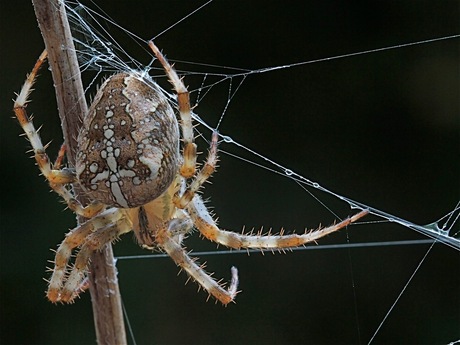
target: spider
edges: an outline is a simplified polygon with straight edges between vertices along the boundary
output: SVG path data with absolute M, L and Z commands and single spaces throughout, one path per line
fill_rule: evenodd
M 190 257 L 182 245 L 182 241 L 195 228 L 207 239 L 231 248 L 287 249 L 306 244 L 345 227 L 368 213 L 364 210 L 334 225 L 298 234 L 241 234 L 219 229 L 206 207 L 198 191 L 215 170 L 217 159 L 218 133 L 213 132 L 207 157 L 201 168 L 196 168 L 197 148 L 195 144 L 189 93 L 182 80 L 154 43 L 150 41 L 149 46 L 166 73 L 176 93 L 180 122 L 167 97 L 155 82 L 135 71 L 114 74 L 106 79 L 98 90 L 82 124 L 79 134 L 75 168 L 61 168 L 65 147 L 61 149 L 55 164 L 51 163 L 39 136 L 25 109 L 39 68 L 46 59 L 46 50 L 40 56 L 18 95 L 14 105 L 14 112 L 31 144 L 37 164 L 53 190 L 61 196 L 72 211 L 88 220 L 71 230 L 57 249 L 47 292 L 48 299 L 52 302 L 72 302 L 79 293 L 85 282 L 91 253 L 116 240 L 120 235 L 133 231 L 140 245 L 150 249 L 156 248 L 167 253 L 177 265 L 212 296 L 225 305 L 233 301 L 237 293 L 238 275 L 236 268 L 231 268 L 231 282 L 226 286 L 214 280 L 195 259 Z M 81 189 L 92 202 L 87 205 L 80 204 L 73 195 L 71 184 Z M 74 264 L 69 264 L 72 252 L 78 250 Z

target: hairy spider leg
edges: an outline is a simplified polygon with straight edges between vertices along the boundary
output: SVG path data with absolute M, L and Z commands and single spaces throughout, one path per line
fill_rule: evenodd
M 89 219 L 104 209 L 104 205 L 98 202 L 93 202 L 84 208 L 74 197 L 70 190 L 66 188 L 67 184 L 72 183 L 76 181 L 75 170 L 66 168 L 62 169 L 54 169 L 46 152 L 46 145 L 43 145 L 38 132 L 33 125 L 32 118 L 28 117 L 26 110 L 27 103 L 29 102 L 28 98 L 33 89 L 32 88 L 37 76 L 38 71 L 46 60 L 47 56 L 46 49 L 41 54 L 34 66 L 30 74 L 28 75 L 24 84 L 14 103 L 14 112 L 24 132 L 30 141 L 36 162 L 41 172 L 47 180 L 51 188 L 64 199 L 70 209 L 79 215 Z M 58 167 L 61 165 L 63 152 L 61 150 L 56 163 Z

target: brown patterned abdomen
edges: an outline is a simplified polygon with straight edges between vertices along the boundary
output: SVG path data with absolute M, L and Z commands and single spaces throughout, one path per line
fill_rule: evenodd
M 98 91 L 83 122 L 83 126 L 78 139 L 79 145 L 76 166 L 79 181 L 91 199 L 99 201 L 109 206 L 128 208 L 143 205 L 161 195 L 172 182 L 178 170 L 179 162 L 179 131 L 176 117 L 167 99 L 154 82 L 144 80 L 135 74 L 119 73 L 108 78 Z

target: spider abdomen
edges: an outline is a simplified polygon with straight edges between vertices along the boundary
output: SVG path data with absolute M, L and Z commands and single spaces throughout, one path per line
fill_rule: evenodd
M 178 170 L 179 162 L 179 130 L 175 114 L 167 99 L 156 84 L 145 81 L 134 74 L 126 73 L 119 73 L 108 78 L 99 89 L 84 121 L 78 140 L 79 144 L 76 163 L 77 176 L 81 184 L 91 199 L 99 201 L 109 206 L 128 208 L 144 205 L 162 194 L 172 182 Z

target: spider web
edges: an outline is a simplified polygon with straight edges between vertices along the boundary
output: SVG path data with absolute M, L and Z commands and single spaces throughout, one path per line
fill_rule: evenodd
M 425 225 L 407 220 L 405 216 L 398 216 L 398 208 L 387 211 L 379 206 L 373 206 L 372 194 L 365 194 L 368 201 L 360 201 L 359 195 L 343 184 L 355 178 L 354 187 L 362 181 L 361 189 L 375 185 L 359 170 L 362 165 L 356 163 L 356 174 L 340 171 L 333 174 L 317 174 L 317 170 L 298 162 L 309 159 L 311 165 L 330 165 L 333 171 L 337 166 L 325 160 L 311 161 L 303 146 L 289 153 L 295 159 L 285 159 L 286 151 L 279 149 L 287 141 L 312 144 L 307 139 L 310 133 L 304 133 L 305 139 L 299 140 L 284 131 L 292 130 L 292 126 L 286 126 L 285 122 L 297 122 L 302 117 L 312 116 L 312 120 L 329 127 L 323 128 L 311 123 L 312 131 L 322 131 L 325 143 L 322 148 L 329 146 L 350 156 L 350 160 L 372 160 L 373 153 L 366 151 L 366 142 L 356 145 L 362 153 L 350 152 L 348 144 L 344 144 L 344 150 L 332 142 L 336 134 L 339 140 L 357 141 L 360 131 L 352 132 L 347 136 L 331 127 L 346 126 L 347 132 L 354 129 L 343 120 L 335 118 L 325 122 L 317 117 L 314 107 L 302 109 L 294 100 L 304 97 L 314 104 L 315 99 L 305 94 L 306 90 L 299 90 L 293 80 L 300 77 L 308 79 L 313 72 L 305 69 L 314 63 L 325 78 L 338 71 L 339 66 L 333 63 L 356 58 L 361 64 L 363 57 L 376 56 L 382 52 L 397 52 L 454 41 L 458 43 L 459 34 L 454 34 L 425 38 L 401 43 L 354 50 L 332 55 L 322 58 L 314 57 L 306 60 L 301 55 L 296 63 L 285 63 L 293 60 L 292 55 L 265 56 L 273 67 L 251 67 L 240 68 L 175 60 L 177 45 L 173 42 L 181 42 L 190 37 L 181 32 L 177 39 L 174 32 L 176 28 L 186 26 L 187 21 L 202 15 L 203 11 L 214 11 L 211 5 L 196 15 L 193 8 L 184 8 L 182 17 L 178 14 L 176 22 L 181 24 L 171 27 L 153 25 L 146 30 L 142 38 L 125 29 L 126 24 L 119 24 L 93 3 L 94 10 L 80 3 L 67 2 L 69 17 L 74 32 L 76 47 L 89 94 L 93 93 L 102 76 L 118 71 L 140 70 L 153 77 L 167 90 L 169 86 L 164 81 L 162 68 L 154 59 L 146 44 L 152 32 L 162 32 L 154 37 L 157 44 L 175 65 L 180 75 L 184 76 L 192 97 L 198 106 L 194 118 L 199 125 L 196 129 L 199 134 L 198 146 L 205 149 L 212 130 L 219 129 L 221 139 L 220 146 L 221 166 L 213 178 L 214 185 L 207 185 L 203 195 L 213 197 L 209 204 L 214 207 L 222 227 L 240 231 L 242 224 L 246 224 L 249 228 L 267 225 L 276 229 L 285 226 L 287 230 L 317 227 L 319 223 L 327 224 L 336 219 L 344 218 L 354 210 L 368 209 L 372 215 L 343 233 L 336 243 L 329 238 L 315 246 L 300 248 L 295 251 L 307 252 L 312 250 L 325 252 L 324 258 L 329 257 L 331 248 L 337 252 L 345 249 L 341 258 L 346 260 L 345 270 L 349 271 L 345 280 L 352 289 L 353 295 L 347 297 L 348 318 L 352 319 L 353 335 L 348 338 L 360 343 L 371 343 L 399 339 L 388 335 L 392 330 L 383 331 L 389 322 L 394 328 L 401 315 L 395 312 L 401 299 L 405 297 L 419 271 L 424 269 L 428 261 L 440 251 L 454 252 L 453 256 L 458 262 L 460 202 L 456 201 L 446 210 Z M 396 287 L 389 287 L 385 302 L 372 317 L 379 320 L 370 325 L 366 322 L 367 312 L 363 310 L 364 300 L 360 286 L 362 254 L 352 248 L 373 248 L 389 261 L 395 252 L 403 252 L 410 257 L 411 267 L 403 274 L 396 277 Z M 194 248 L 194 257 L 209 256 L 209 264 L 219 277 L 228 275 L 229 262 L 237 261 L 236 266 L 255 265 L 261 273 L 260 281 L 264 289 L 275 279 L 270 279 L 267 267 L 286 264 L 286 256 L 277 256 L 260 260 L 256 254 L 249 257 L 236 255 L 247 251 L 218 250 L 191 237 L 187 242 L 188 248 Z M 147 285 L 143 278 L 131 278 L 136 274 L 141 275 L 150 273 L 128 273 L 135 268 L 129 262 L 139 265 L 140 260 L 149 259 L 149 271 L 164 277 L 164 270 L 174 270 L 165 263 L 153 264 L 154 260 L 163 260 L 164 254 L 139 254 L 123 247 L 121 251 L 132 252 L 127 255 L 118 255 L 118 266 L 123 277 L 121 281 L 126 310 L 126 319 L 132 326 L 132 343 L 149 337 L 137 334 L 142 327 L 136 314 L 141 308 L 135 298 L 126 297 L 123 281 L 135 280 L 137 284 Z M 255 89 L 260 96 L 252 101 L 256 106 L 249 110 L 237 104 Z M 292 104 L 276 105 L 277 93 L 270 92 L 273 88 L 285 93 L 293 93 L 288 99 Z M 447 343 L 460 337 L 458 332 L 447 334 L 440 332 L 439 337 L 434 336 L 435 341 Z M 273 137 L 260 146 L 258 140 L 251 140 L 251 134 L 255 131 L 265 132 L 265 136 Z M 152 316 L 151 321 L 157 325 L 161 319 L 174 319 L 174 313 L 169 314 L 163 310 L 160 319 Z M 272 110 L 263 107 L 264 116 L 257 116 L 258 104 L 273 103 Z M 241 181 L 251 179 L 253 186 L 248 191 L 238 187 Z M 258 195 L 264 195 L 263 210 L 252 212 L 255 204 L 260 203 Z M 458 162 L 449 159 L 445 164 L 458 173 Z M 370 122 L 376 119 L 353 117 L 350 122 Z M 434 207 L 436 200 L 423 200 L 424 208 Z M 212 265 L 212 261 L 222 261 L 220 257 L 225 257 L 224 268 Z M 443 262 L 437 262 L 444 275 L 453 275 L 457 273 L 442 270 Z M 247 121 L 250 116 L 259 119 L 255 126 Z M 279 128 L 277 132 L 269 133 L 273 121 Z M 440 323 L 447 327 L 453 321 L 441 318 Z M 455 289 L 457 282 L 454 278 L 446 289 Z M 391 264 L 390 272 L 398 269 L 398 260 Z M 308 292 L 313 294 L 317 287 L 308 285 Z M 301 172 L 306 171 L 316 177 L 306 178 Z M 156 328 L 164 328 L 166 333 L 172 330 L 162 324 Z M 152 291 L 153 284 L 147 288 L 143 286 L 141 291 Z M 244 281 L 252 280 L 252 275 L 243 275 Z M 393 117 L 387 120 L 398 125 L 398 120 Z M 243 288 L 245 295 L 252 287 L 247 285 Z M 346 175 L 337 178 L 338 182 L 331 182 L 335 175 Z M 310 263 L 295 262 L 300 268 Z M 305 89 L 314 94 L 311 86 L 306 85 Z M 289 214 L 295 220 L 286 220 L 285 214 Z M 310 260 L 305 255 L 296 260 Z M 330 91 L 327 86 L 321 86 L 324 92 Z M 382 197 L 385 192 L 384 187 L 378 196 Z M 267 64 L 262 59 L 257 66 Z M 431 169 L 446 169 L 443 165 Z M 317 158 L 320 153 L 314 151 L 313 156 Z M 239 339 L 232 333 L 234 343 Z M 372 283 L 367 290 L 372 294 Z M 236 306 L 241 309 L 244 300 Z M 241 57 L 246 57 L 247 53 L 241 52 Z M 219 189 L 219 184 L 229 185 Z M 458 198 L 458 188 L 453 198 Z M 177 284 L 177 279 L 172 279 L 172 284 Z M 195 298 L 199 303 L 203 303 L 201 298 Z M 232 49 L 239 50 L 237 43 Z M 200 58 L 196 61 L 211 61 Z M 227 65 L 238 65 L 231 61 Z M 451 181 L 454 188 L 459 185 Z M 350 117 L 350 111 L 343 110 Z M 171 93 L 171 103 L 175 102 Z M 170 334 L 168 339 L 176 339 Z M 291 112 L 296 113 L 289 119 Z M 333 154 L 328 149 L 326 154 Z

